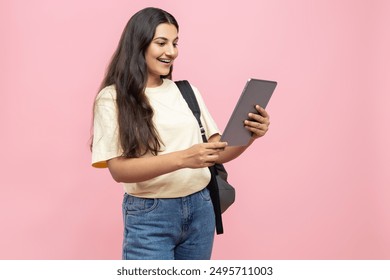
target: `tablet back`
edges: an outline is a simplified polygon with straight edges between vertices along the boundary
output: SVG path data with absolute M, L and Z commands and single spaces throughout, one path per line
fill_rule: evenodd
M 254 106 L 259 104 L 262 108 L 266 108 L 267 105 L 278 82 L 255 79 L 249 79 L 246 84 L 233 112 L 222 135 L 221 141 L 225 141 L 228 142 L 229 146 L 243 146 L 248 144 L 251 134 L 244 126 L 244 121 L 248 119 L 248 113 L 258 113 Z

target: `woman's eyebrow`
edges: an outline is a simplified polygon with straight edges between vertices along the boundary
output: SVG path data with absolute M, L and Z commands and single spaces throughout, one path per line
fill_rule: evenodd
M 162 40 L 169 41 L 169 39 L 165 37 L 157 37 L 152 40 L 160 40 L 158 39 Z M 173 41 L 175 41 L 179 39 L 177 36 Z

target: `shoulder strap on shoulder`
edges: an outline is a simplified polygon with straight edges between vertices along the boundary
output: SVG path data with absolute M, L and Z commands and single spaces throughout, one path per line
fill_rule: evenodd
M 179 89 L 183 97 L 186 101 L 191 110 L 197 119 L 200 119 L 200 109 L 197 100 L 190 84 L 187 80 L 180 80 L 182 81 L 177 81 L 175 82 Z
M 182 95 L 198 122 L 199 126 L 201 130 L 202 136 L 204 142 L 208 142 L 205 135 L 205 131 L 202 124 L 200 119 L 201 113 L 200 108 L 195 95 L 190 84 L 187 80 L 180 80 L 182 81 L 177 81 L 175 82 L 179 89 Z

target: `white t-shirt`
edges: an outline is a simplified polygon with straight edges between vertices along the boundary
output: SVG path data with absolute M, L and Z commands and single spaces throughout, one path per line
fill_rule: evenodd
M 161 86 L 153 88 L 146 88 L 145 93 L 154 111 L 153 121 L 157 131 L 163 143 L 160 154 L 163 154 L 186 149 L 195 144 L 203 142 L 197 121 L 180 92 L 175 83 L 165 78 Z M 116 91 L 113 85 L 105 88 L 100 91 L 96 99 L 94 117 L 94 133 L 92 155 L 92 166 L 99 168 L 103 168 L 107 167 L 107 160 L 121 156 L 123 151 L 120 146 L 119 139 L 117 118 Z M 146 181 L 135 183 L 124 183 L 124 190 L 129 194 L 136 196 L 150 198 L 166 198 L 183 197 L 201 190 L 207 185 L 210 179 L 209 168 L 200 168 L 196 169 L 184 168 Z M 201 111 L 201 120 L 204 127 L 207 138 L 219 132 L 216 124 L 209 113 L 199 92 L 196 88 L 192 86 Z

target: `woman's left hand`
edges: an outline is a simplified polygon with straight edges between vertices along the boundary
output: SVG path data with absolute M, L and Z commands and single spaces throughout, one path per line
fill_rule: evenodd
M 244 121 L 245 128 L 252 132 L 252 139 L 256 139 L 263 136 L 267 133 L 270 124 L 269 117 L 268 113 L 262 108 L 258 105 L 254 106 L 258 112 L 258 114 L 254 113 L 249 113 L 249 119 Z

